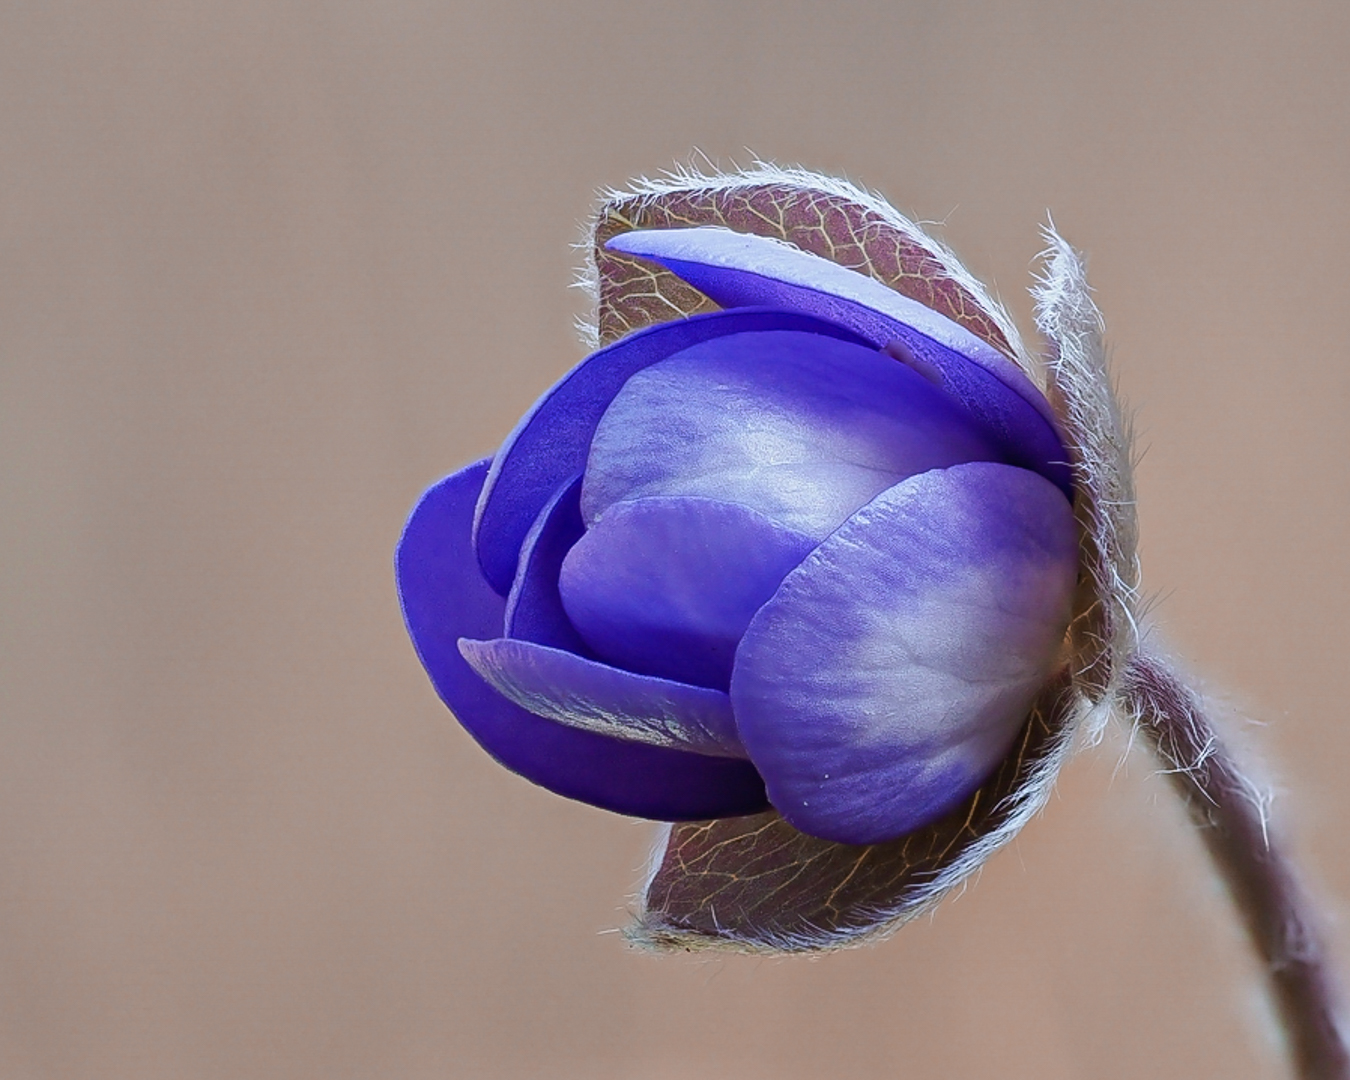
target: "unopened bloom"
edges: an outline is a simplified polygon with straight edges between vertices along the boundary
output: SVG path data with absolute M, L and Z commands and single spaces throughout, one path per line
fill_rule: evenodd
M 885 842 L 927 825 L 965 801 L 1005 759 L 1063 656 L 1080 564 L 1068 456 L 1046 399 L 1009 357 L 961 324 L 857 271 L 771 238 L 707 226 L 629 231 L 610 240 L 608 249 L 670 270 L 721 309 L 656 323 L 593 353 L 540 399 L 493 456 L 434 485 L 413 512 L 398 551 L 398 582 L 410 635 L 440 695 L 477 740 L 506 767 L 561 794 L 616 811 L 670 822 L 733 817 L 773 808 L 805 835 L 852 845 Z

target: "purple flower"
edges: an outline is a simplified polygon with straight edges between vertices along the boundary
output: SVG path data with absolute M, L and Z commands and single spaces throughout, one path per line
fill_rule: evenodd
M 590 355 L 534 404 L 496 454 L 433 485 L 412 513 L 397 553 L 398 583 L 409 632 L 438 692 L 466 728 L 502 764 L 552 791 L 618 812 L 669 821 L 734 817 L 773 807 L 804 834 L 853 845 L 882 842 L 925 826 L 967 799 L 1003 761 L 1062 657 L 1080 562 L 1068 457 L 1045 397 L 1002 352 L 961 324 L 863 274 L 776 240 L 714 227 L 627 231 L 609 241 L 608 250 L 665 267 L 721 308 L 643 328 Z

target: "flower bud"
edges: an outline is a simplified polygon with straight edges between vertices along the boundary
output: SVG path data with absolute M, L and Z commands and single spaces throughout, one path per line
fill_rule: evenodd
M 1010 321 L 952 256 L 883 203 L 836 180 L 764 169 L 731 177 L 684 177 L 606 198 L 593 233 L 596 350 L 541 397 L 493 456 L 434 485 L 412 513 L 397 554 L 398 584 L 410 635 L 439 693 L 468 731 L 502 764 L 554 792 L 614 811 L 671 822 L 656 856 L 633 937 L 648 944 L 772 949 L 830 948 L 897 925 L 964 878 L 1040 806 L 1066 753 L 1075 721 L 1111 681 L 1112 629 L 1127 623 L 1132 549 L 1117 542 L 1121 523 L 1103 517 L 1103 485 L 1083 459 L 1085 422 L 1108 444 L 1118 425 L 1108 387 L 1102 406 L 1095 317 L 1084 287 L 1052 295 L 1062 261 L 1042 288 L 1042 311 L 1087 375 L 1051 386 L 1057 416 Z

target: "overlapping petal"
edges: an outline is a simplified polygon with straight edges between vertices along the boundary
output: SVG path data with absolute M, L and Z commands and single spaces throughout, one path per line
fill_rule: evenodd
M 706 226 L 686 229 L 637 230 L 617 235 L 606 244 L 609 249 L 653 260 L 679 276 L 723 307 L 768 306 L 817 315 L 852 329 L 878 349 L 897 340 L 928 369 L 939 374 L 945 388 L 956 397 L 1005 445 L 1014 462 L 1046 476 L 1072 499 L 1069 459 L 1045 399 L 1020 369 L 998 351 L 952 320 L 860 273 L 777 240 Z
M 617 504 L 572 549 L 563 563 L 559 585 L 564 609 L 588 645 L 603 659 L 630 670 L 726 691 L 737 644 L 752 618 L 785 577 L 813 548 L 816 541 L 742 505 L 695 497 L 655 497 Z
M 684 750 L 715 757 L 745 758 L 745 754 L 737 736 L 730 701 L 724 692 L 622 670 L 557 649 L 505 638 L 488 641 L 461 639 L 459 649 L 472 668 L 504 697 L 535 714 L 572 729 L 645 745 Z
M 459 638 L 496 638 L 502 631 L 505 602 L 484 580 L 470 543 L 472 516 L 489 466 L 484 460 L 440 481 L 423 496 L 408 521 L 396 554 L 397 581 L 405 621 L 419 656 L 440 696 L 483 748 L 506 767 L 559 794 L 621 813 L 671 821 L 742 815 L 766 808 L 762 783 L 749 763 L 623 741 L 561 725 L 536 715 L 505 699 L 464 661 L 458 649 Z
M 1029 471 L 1000 464 L 974 463 L 914 476 L 877 497 L 836 531 L 796 568 L 751 623 L 737 653 L 730 692 L 742 741 L 765 778 L 773 804 L 794 826 L 816 837 L 856 844 L 882 842 L 928 823 L 966 797 L 1004 757 L 1054 665 L 1068 623 L 1077 570 L 1077 536 L 1070 506 L 1049 482 Z
M 506 602 L 503 631 L 506 637 L 564 649 L 586 655 L 589 649 L 567 615 L 559 591 L 559 574 L 565 557 L 585 532 L 579 506 L 581 477 L 577 476 L 562 486 L 542 511 L 522 544 L 517 573 Z
M 910 368 L 874 349 L 812 333 L 768 331 L 721 336 L 684 350 L 631 376 L 595 428 L 582 491 L 582 514 L 591 526 L 616 502 L 655 495 L 695 495 L 749 506 L 793 529 L 820 540 L 878 493 L 914 473 L 967 461 L 1002 459 L 1001 450 L 950 397 Z
M 538 515 L 562 484 L 584 468 L 593 430 L 617 392 L 633 374 L 692 345 L 729 334 L 765 330 L 798 330 L 848 340 L 859 340 L 851 331 L 812 315 L 778 310 L 742 310 L 715 313 L 664 323 L 638 332 L 590 356 L 545 393 L 515 426 L 494 458 L 475 512 L 473 531 L 475 549 L 485 578 L 500 595 L 507 595 L 515 575 L 520 547 Z

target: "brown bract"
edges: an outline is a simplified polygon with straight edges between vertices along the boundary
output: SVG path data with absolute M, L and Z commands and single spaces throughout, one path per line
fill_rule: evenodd
M 596 323 L 587 329 L 588 345 L 599 346 L 654 323 L 717 309 L 710 300 L 665 270 L 603 249 L 604 241 L 631 229 L 717 225 L 786 241 L 868 275 L 965 326 L 1018 363 L 1050 397 L 1073 458 L 1082 555 L 1079 594 L 1061 668 L 1042 691 L 1013 754 L 962 807 L 923 829 L 882 845 L 852 846 L 817 840 L 795 830 L 776 814 L 663 827 L 628 935 L 638 945 L 661 949 L 724 949 L 753 952 L 818 951 L 850 946 L 894 930 L 960 885 L 1044 805 L 1082 720 L 1105 714 L 1119 676 L 1120 660 L 1133 650 L 1134 514 L 1128 442 L 1104 367 L 1100 320 L 1075 253 L 1050 232 L 1045 273 L 1036 290 L 1038 323 L 1050 349 L 1044 363 L 1032 359 L 1005 312 L 945 248 L 878 198 L 845 182 L 804 172 L 762 166 L 727 176 L 684 172 L 604 195 L 588 237 L 586 283 L 596 302 Z

